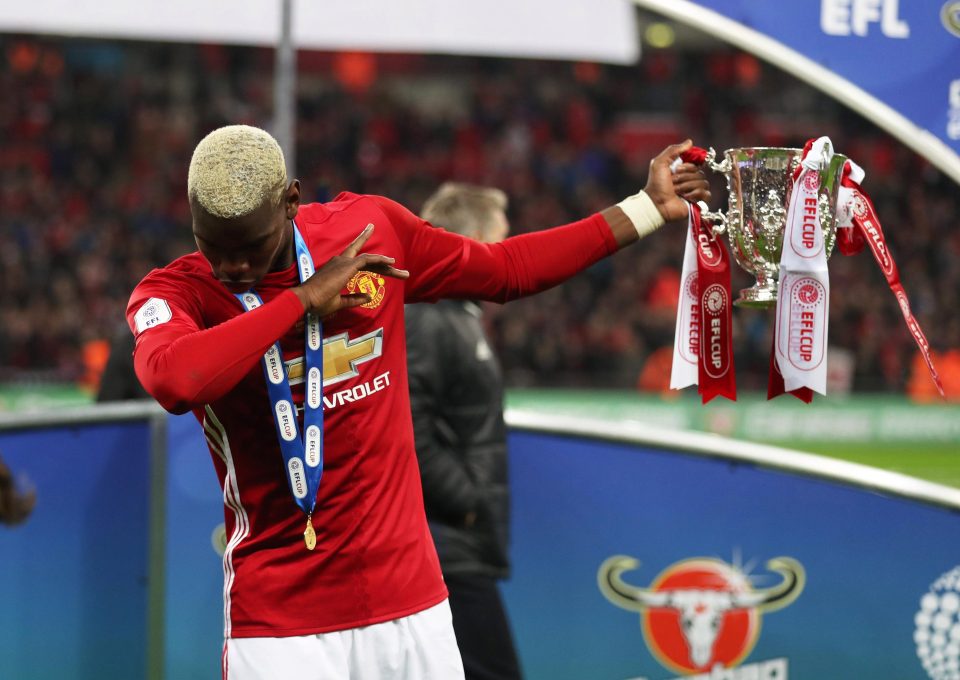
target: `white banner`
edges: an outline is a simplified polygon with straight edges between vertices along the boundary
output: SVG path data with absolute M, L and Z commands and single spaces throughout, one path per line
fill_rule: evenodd
M 325 50 L 362 50 L 396 52 L 426 52 L 585 60 L 625 64 L 634 63 L 640 57 L 634 6 L 626 0 L 565 0 L 561 4 L 544 0 L 486 0 L 477 3 L 460 0 L 351 0 L 347 2 L 293 0 L 293 34 L 296 47 Z M 20 1 L 0 1 L 0 31 L 146 39 L 185 42 L 274 45 L 279 34 L 281 0 L 42 0 Z

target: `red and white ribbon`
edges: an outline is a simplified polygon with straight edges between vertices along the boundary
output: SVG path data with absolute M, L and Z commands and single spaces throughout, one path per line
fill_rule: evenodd
M 820 171 L 833 155 L 830 138 L 822 137 L 808 144 L 795 175 L 788 209 L 780 264 L 773 357 L 768 392 L 768 399 L 786 391 L 808 402 L 812 396 L 808 389 L 825 395 L 827 374 L 827 343 L 830 287 L 825 246 L 821 228 L 819 199 Z
M 693 224 L 693 212 L 700 209 L 691 204 L 688 215 L 688 228 L 681 275 L 681 287 L 679 295 L 672 366 L 670 384 L 670 389 L 679 389 L 698 384 L 698 369 L 700 341 L 700 318 L 698 303 L 698 277 L 695 230 Z
M 864 244 L 869 245 L 871 251 L 899 305 L 907 327 L 915 341 L 926 363 L 932 379 L 942 397 L 944 393 L 941 380 L 932 360 L 929 344 L 918 322 L 912 313 L 908 298 L 900 281 L 898 268 L 888 247 L 873 203 L 860 185 L 864 177 L 863 171 L 853 161 L 848 161 L 844 169 L 840 199 L 844 202 L 841 222 L 849 221 L 843 233 L 838 234 L 838 246 L 844 255 L 854 255 L 863 249 Z
M 709 227 L 701 219 L 701 207 L 690 203 L 688 217 L 688 235 L 681 278 L 671 380 L 671 388 L 679 389 L 696 383 L 704 404 L 719 395 L 736 401 L 736 388 L 732 341 L 730 269 L 729 256 L 722 242 L 714 236 Z

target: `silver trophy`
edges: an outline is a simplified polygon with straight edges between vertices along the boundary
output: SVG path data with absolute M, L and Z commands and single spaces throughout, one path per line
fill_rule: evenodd
M 711 170 L 725 174 L 729 196 L 727 212 L 703 212 L 702 218 L 710 223 L 715 234 L 727 233 L 734 257 L 739 266 L 756 277 L 755 285 L 741 291 L 735 305 L 746 307 L 770 307 L 776 304 L 778 275 L 788 207 L 793 186 L 793 173 L 802 158 L 802 148 L 751 147 L 730 149 L 724 152 L 724 161 L 716 163 L 716 152 L 711 148 L 707 156 L 707 162 Z M 837 153 L 828 158 L 826 153 L 820 165 L 819 204 L 822 230 L 827 258 L 832 252 L 836 238 L 838 194 L 846 157 Z

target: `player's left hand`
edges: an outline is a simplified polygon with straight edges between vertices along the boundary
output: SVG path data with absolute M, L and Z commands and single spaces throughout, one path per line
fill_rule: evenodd
M 691 163 L 681 163 L 673 173 L 670 166 L 685 151 L 692 147 L 692 141 L 688 139 L 682 143 L 669 146 L 651 161 L 648 180 L 644 190 L 657 207 L 666 222 L 687 218 L 688 211 L 687 202 L 709 201 L 711 197 L 709 183 L 701 168 Z
M 384 255 L 359 252 L 373 233 L 374 225 L 369 224 L 340 255 L 332 257 L 301 285 L 292 289 L 304 306 L 305 311 L 324 318 L 338 311 L 369 303 L 370 297 L 364 292 L 345 293 L 341 292 L 350 279 L 360 271 L 368 271 L 400 279 L 409 278 L 409 271 L 394 268 L 395 259 Z

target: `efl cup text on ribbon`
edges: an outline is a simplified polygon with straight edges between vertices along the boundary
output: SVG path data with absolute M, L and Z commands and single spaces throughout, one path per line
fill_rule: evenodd
M 729 341 L 729 337 L 724 338 L 724 330 L 725 316 L 729 309 L 729 298 L 727 292 L 722 284 L 713 284 L 704 291 L 702 303 L 704 315 L 707 319 L 708 329 L 707 348 L 709 352 L 709 359 L 705 366 L 708 375 L 713 378 L 719 378 L 723 376 L 730 370 L 729 353 L 724 343 Z
M 802 228 L 802 241 L 805 248 L 812 249 L 816 246 L 815 234 L 819 224 L 817 204 L 817 199 L 814 197 L 805 197 L 804 202 Z
M 802 370 L 812 370 L 821 364 L 825 355 L 825 329 L 818 328 L 818 322 L 825 316 L 827 299 L 826 291 L 820 282 L 813 278 L 800 278 L 789 286 L 789 305 L 788 316 L 791 320 L 787 327 L 789 335 L 787 356 L 791 365 Z
M 884 274 L 888 277 L 892 272 L 892 263 L 887 251 L 886 245 L 884 240 L 873 221 L 868 218 L 864 218 L 861 223 L 863 229 L 870 239 L 870 242 L 876 255 L 876 258 Z
M 288 463 L 288 468 L 291 484 L 294 494 L 298 498 L 304 498 L 307 494 L 307 490 L 305 486 L 305 480 L 303 474 L 303 468 L 298 458 L 291 458 Z
M 720 263 L 721 254 L 717 245 L 706 232 L 701 230 L 697 234 L 698 245 L 703 263 L 709 267 L 715 267 Z
M 696 305 L 691 305 L 689 311 L 690 318 L 689 323 L 688 345 L 687 349 L 691 357 L 695 360 L 699 353 L 700 333 L 700 321 Z

